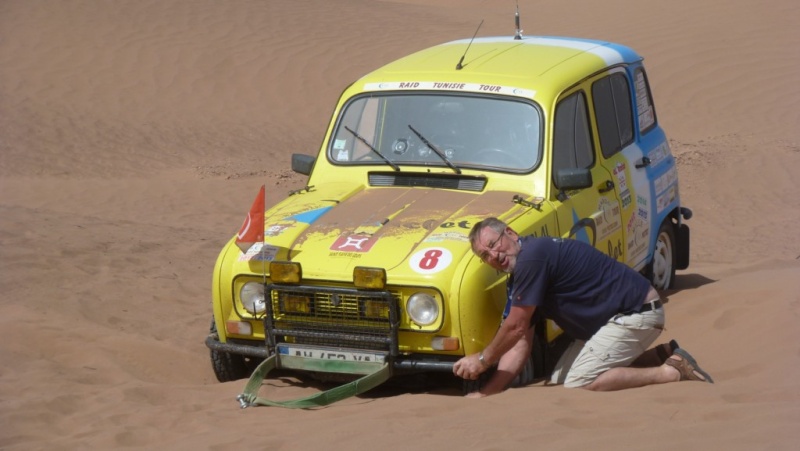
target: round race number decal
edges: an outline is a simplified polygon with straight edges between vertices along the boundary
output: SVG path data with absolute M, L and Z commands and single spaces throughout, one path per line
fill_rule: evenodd
M 440 247 L 432 247 L 420 250 L 413 254 L 409 261 L 410 266 L 415 272 L 423 274 L 431 274 L 436 273 L 448 267 L 452 261 L 452 254 L 448 249 Z

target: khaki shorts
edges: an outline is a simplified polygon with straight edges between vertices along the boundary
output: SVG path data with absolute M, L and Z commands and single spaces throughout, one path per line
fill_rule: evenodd
M 587 341 L 575 340 L 563 354 L 556 365 L 551 378 L 551 383 L 558 384 L 563 383 L 565 387 L 572 388 L 580 387 L 590 384 L 601 374 L 615 367 L 627 367 L 654 343 L 664 327 L 665 317 L 663 307 L 649 312 L 626 315 L 619 314 L 610 319 L 598 332 Z

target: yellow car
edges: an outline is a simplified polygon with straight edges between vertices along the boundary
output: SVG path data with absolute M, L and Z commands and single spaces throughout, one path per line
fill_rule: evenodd
M 232 239 L 219 255 L 213 273 L 213 328 L 206 341 L 216 375 L 221 382 L 247 377 L 257 361 L 277 354 L 283 367 L 324 375 L 328 373 L 365 374 L 386 363 L 394 374 L 414 372 L 449 372 L 459 357 L 482 350 L 492 339 L 501 322 L 506 302 L 505 275 L 497 273 L 472 254 L 467 236 L 473 224 L 491 215 L 502 219 L 522 235 L 557 236 L 583 240 L 645 274 L 659 290 L 672 286 L 676 270 L 689 266 L 689 210 L 680 205 L 676 165 L 655 110 L 642 58 L 633 49 L 609 42 L 561 37 L 526 37 L 516 36 L 456 40 L 406 56 L 356 80 L 340 96 L 317 157 L 294 154 L 291 168 L 308 176 L 308 185 L 266 211 L 264 240 L 243 253 Z M 547 352 L 558 340 L 560 329 L 553 323 L 541 324 L 529 365 L 518 382 L 529 383 L 547 370 Z

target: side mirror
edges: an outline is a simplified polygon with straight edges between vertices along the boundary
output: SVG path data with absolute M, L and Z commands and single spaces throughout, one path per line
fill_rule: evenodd
M 592 176 L 590 170 L 587 168 L 567 168 L 558 170 L 556 173 L 554 182 L 559 191 L 558 199 L 564 201 L 567 197 L 565 192 L 569 190 L 574 190 L 587 188 L 593 186 Z
M 291 166 L 293 171 L 305 175 L 310 175 L 316 160 L 316 158 L 312 156 L 303 154 L 296 154 L 292 154 Z

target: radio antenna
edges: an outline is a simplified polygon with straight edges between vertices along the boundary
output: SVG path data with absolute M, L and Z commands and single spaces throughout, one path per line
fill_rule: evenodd
M 517 0 L 516 7 L 515 20 L 516 32 L 514 38 L 516 40 L 521 40 L 522 38 L 522 31 L 523 31 L 520 27 L 520 22 L 519 9 L 518 2 Z
M 480 28 L 483 22 L 483 19 L 479 24 L 464 53 L 456 66 L 456 70 L 460 70 L 464 67 L 462 64 L 466 55 Z

